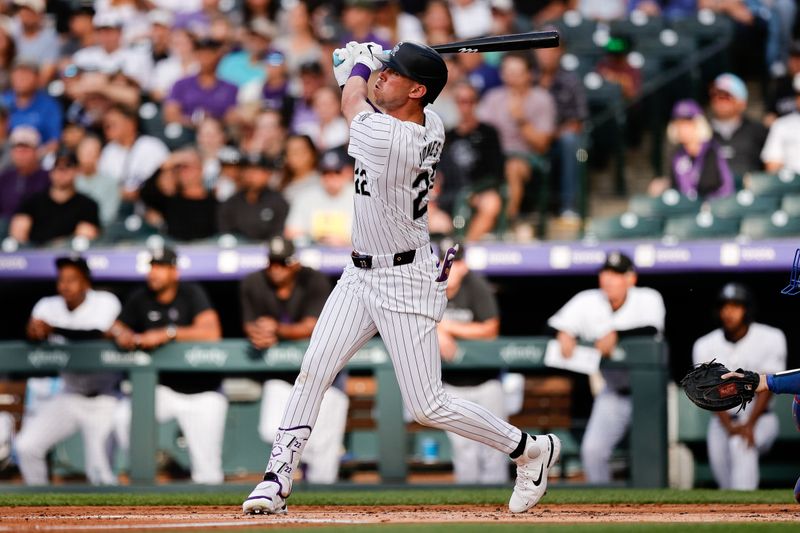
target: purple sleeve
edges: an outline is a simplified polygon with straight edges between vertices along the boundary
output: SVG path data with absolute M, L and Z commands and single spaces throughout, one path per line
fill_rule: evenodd
M 735 193 L 735 187 L 733 175 L 728 163 L 721 154 L 719 147 L 720 146 L 714 145 L 714 149 L 722 183 L 721 187 L 711 196 L 716 197 L 727 197 Z
M 183 100 L 184 92 L 186 84 L 185 82 L 186 78 L 183 78 L 174 83 L 168 95 L 164 100 L 165 104 L 167 102 L 173 101 L 181 105 Z

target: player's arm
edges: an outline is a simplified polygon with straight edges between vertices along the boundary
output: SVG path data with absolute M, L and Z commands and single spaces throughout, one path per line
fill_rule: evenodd
M 279 323 L 276 330 L 278 338 L 284 340 L 297 340 L 310 338 L 312 332 L 318 320 L 317 317 L 308 316 L 303 318 L 299 321 L 294 323 Z
M 367 100 L 367 81 L 369 74 L 367 72 L 367 79 L 357 75 L 352 75 L 347 81 L 342 92 L 341 111 L 348 123 L 351 124 L 355 116 L 364 111 L 374 111 Z M 365 66 L 362 70 L 368 70 Z
M 499 333 L 500 322 L 498 318 L 491 318 L 484 321 L 465 322 L 449 321 L 444 320 L 439 324 L 443 331 L 459 339 L 470 340 L 490 340 L 496 338 Z
M 32 227 L 33 221 L 32 217 L 28 214 L 18 213 L 13 216 L 10 222 L 9 231 L 9 236 L 21 243 L 27 243 L 29 239 L 30 233 Z
M 180 341 L 215 341 L 221 339 L 221 328 L 217 312 L 213 309 L 209 308 L 197 314 L 194 319 L 191 325 L 176 328 L 176 333 L 175 340 Z
M 340 49 L 334 52 L 334 68 L 337 79 L 341 84 L 342 73 L 335 70 L 346 68 L 348 63 L 352 64 L 349 76 L 344 84 L 342 91 L 341 111 L 348 123 L 351 124 L 356 115 L 365 111 L 374 111 L 373 107 L 368 101 L 368 84 L 369 78 L 373 71 L 382 68 L 382 64 L 375 56 L 382 53 L 382 47 L 374 43 L 358 43 L 352 42 L 347 45 L 345 52 Z M 346 54 L 346 58 L 341 57 Z

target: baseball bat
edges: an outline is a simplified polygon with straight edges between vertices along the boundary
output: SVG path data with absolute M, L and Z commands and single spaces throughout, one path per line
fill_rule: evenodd
M 504 51 L 523 50 L 541 48 L 553 48 L 559 46 L 559 36 L 558 31 L 537 31 L 524 33 L 484 37 L 433 46 L 432 48 L 441 54 L 446 53 L 478 53 L 498 51 Z

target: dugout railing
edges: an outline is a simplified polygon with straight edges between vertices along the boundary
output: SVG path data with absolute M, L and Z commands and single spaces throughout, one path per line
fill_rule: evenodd
M 241 375 L 298 370 L 307 342 L 285 342 L 264 351 L 255 351 L 245 340 L 224 340 L 216 343 L 173 343 L 149 353 L 141 351 L 121 352 L 111 342 L 95 341 L 61 345 L 0 342 L 0 374 L 19 376 L 51 375 L 63 370 L 82 372 L 125 371 L 131 386 L 132 417 L 129 474 L 132 484 L 153 485 L 156 479 L 157 424 L 155 420 L 155 390 L 159 372 L 218 372 Z M 627 368 L 631 374 L 633 409 L 632 431 L 629 438 L 629 485 L 633 487 L 667 487 L 667 436 L 666 389 L 668 374 L 665 344 L 648 338 L 633 338 L 622 341 L 613 359 L 602 362 L 606 367 Z M 383 482 L 405 482 L 408 474 L 406 429 L 400 392 L 388 354 L 380 339 L 374 339 L 356 354 L 348 365 L 351 370 L 368 370 L 376 380 L 375 413 L 378 448 L 378 471 Z M 457 361 L 444 365 L 460 368 L 525 371 L 545 369 L 543 361 L 547 338 L 516 337 L 484 342 L 478 341 L 461 342 Z M 267 448 L 265 444 L 261 449 L 251 450 L 253 455 L 264 458 Z

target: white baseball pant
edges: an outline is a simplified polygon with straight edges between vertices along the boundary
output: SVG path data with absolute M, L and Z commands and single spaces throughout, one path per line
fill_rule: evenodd
M 775 413 L 766 413 L 759 417 L 754 428 L 755 449 L 750 447 L 742 436 L 730 436 L 725 430 L 717 416 L 712 416 L 709 424 L 707 440 L 709 459 L 714 477 L 720 489 L 743 490 L 757 490 L 759 483 L 759 456 L 771 448 L 779 432 L 779 423 Z
M 610 464 L 610 459 L 614 449 L 626 434 L 631 420 L 632 412 L 632 403 L 629 395 L 621 395 L 605 388 L 599 395 L 595 397 L 589 421 L 581 445 L 581 458 L 587 482 L 595 484 L 610 483 L 612 479 Z
M 24 417 L 22 427 L 15 440 L 15 444 L 20 470 L 27 485 L 46 485 L 48 481 L 46 454 L 55 445 L 80 431 L 83 439 L 86 475 L 90 483 L 96 485 L 111 485 L 117 482 L 109 461 L 107 444 L 113 431 L 115 414 L 119 400 L 112 396 L 103 395 L 91 398 L 71 393 L 61 393 L 44 401 L 38 405 L 35 414 Z
M 487 445 L 506 454 L 513 452 L 521 441 L 521 431 L 482 407 L 445 393 L 441 380 L 441 364 L 436 327 L 446 304 L 444 297 L 444 284 L 432 285 L 437 270 L 434 262 L 421 267 L 415 264 L 367 270 L 348 266 L 327 301 L 317 323 L 281 423 L 282 428 L 313 428 L 317 419 L 323 395 L 349 359 L 376 333 L 380 333 L 391 359 L 405 405 L 416 421 L 424 425 L 452 432 Z M 435 297 L 432 291 L 438 291 L 441 298 Z
M 503 484 L 508 482 L 509 474 L 509 463 L 507 455 L 495 449 L 483 445 L 473 440 L 448 432 L 448 437 L 451 444 L 454 473 L 456 482 L 462 484 Z M 444 390 L 449 394 L 484 407 L 499 418 L 506 420 L 505 392 L 501 383 L 497 378 L 475 386 L 454 386 L 444 383 Z
M 224 475 L 222 467 L 222 452 L 226 417 L 228 406 L 228 400 L 223 394 L 213 391 L 191 394 L 183 394 L 163 385 L 158 385 L 156 389 L 155 402 L 155 417 L 159 424 L 175 419 L 185 438 L 190 457 L 192 481 L 199 484 L 219 484 L 224 482 Z M 115 431 L 121 447 L 127 452 L 130 445 L 131 404 L 129 399 L 124 399 L 117 411 L 115 423 Z
M 331 386 L 325 393 L 321 403 L 319 416 L 326 422 L 317 427 L 308 440 L 302 462 L 306 464 L 305 478 L 309 483 L 326 484 L 336 483 L 338 477 L 349 404 L 349 399 L 345 393 Z M 265 442 L 274 442 L 282 416 L 292 392 L 292 385 L 282 380 L 269 380 L 264 383 L 259 424 L 259 434 Z

